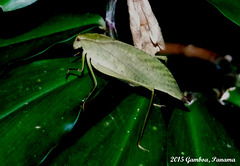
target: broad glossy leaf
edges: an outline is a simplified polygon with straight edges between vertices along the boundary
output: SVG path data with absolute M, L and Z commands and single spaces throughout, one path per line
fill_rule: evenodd
M 0 117 L 3 118 L 7 115 L 19 108 L 30 102 L 39 96 L 47 93 L 54 89 L 63 85 L 67 83 L 65 79 L 65 74 L 72 62 L 72 58 L 61 58 L 63 59 L 43 60 L 34 62 L 24 66 L 20 66 L 8 72 L 6 76 L 2 76 L 1 81 L 1 92 L 0 96 L 1 100 L 1 110 Z
M 229 19 L 231 20 L 238 25 L 240 25 L 240 16 L 239 18 L 240 12 L 240 1 L 238 0 L 206 0 L 215 6 L 221 13 Z
M 97 109 L 93 106 L 88 109 L 81 115 L 77 129 L 75 130 L 74 139 L 66 139 L 62 144 L 67 144 L 67 146 L 63 146 L 57 150 L 61 151 L 55 155 L 53 153 L 52 158 L 42 165 L 47 165 L 47 163 L 51 165 L 113 165 L 111 166 L 120 165 L 166 165 L 165 160 L 165 148 L 166 138 L 165 127 L 160 110 L 156 109 L 152 110 L 141 144 L 143 147 L 147 148 L 150 152 L 144 151 L 137 147 L 137 143 L 142 124 L 145 117 L 149 102 L 149 99 L 141 95 L 137 92 L 126 87 L 121 89 L 122 94 L 116 94 L 115 90 L 111 90 L 111 95 L 120 95 L 125 94 L 123 98 L 116 102 L 116 96 L 112 99 L 108 97 L 105 99 L 110 99 L 101 103 L 97 102 L 102 96 L 102 94 L 95 98 L 95 101 L 91 102 L 91 105 L 98 105 Z M 110 102 L 118 103 L 113 110 L 111 109 Z M 111 112 L 105 116 L 101 115 L 111 110 Z M 99 121 L 95 122 L 97 117 L 102 117 Z M 84 132 L 81 134 L 76 134 L 80 132 Z M 145 90 L 141 88 L 141 90 Z
M 27 32 L 10 38 L 6 37 L 0 37 L 0 66 L 18 59 L 28 58 L 37 54 L 43 51 L 52 46 L 58 42 L 61 42 L 65 40 L 70 40 L 71 45 L 72 43 L 71 38 L 81 31 L 89 29 L 93 29 L 95 27 L 104 26 L 105 24 L 103 20 L 100 16 L 93 14 L 59 14 L 51 17 L 45 22 L 39 26 L 35 28 L 33 28 Z M 10 33 L 12 32 L 7 32 Z
M 0 5 L 0 6 L 3 10 L 5 12 L 11 11 L 22 8 L 28 6 L 37 1 L 38 0 L 27 0 L 29 1 L 21 0 L 1 0 Z
M 79 117 L 82 101 L 89 93 L 93 87 L 91 77 L 85 72 L 84 76 L 80 78 L 73 76 L 66 80 L 66 70 L 71 67 L 78 67 L 82 63 L 72 63 L 73 58 L 59 58 L 57 59 L 45 59 L 32 62 L 22 65 L 16 66 L 9 71 L 4 73 L 1 77 L 0 94 L 0 104 L 1 108 L 0 115 L 0 142 L 1 146 L 0 153 L 0 161 L 2 165 L 37 165 L 47 156 L 49 152 L 57 146 L 62 137 L 71 131 Z M 99 78 L 99 89 L 107 83 Z
M 223 114 L 219 107 L 219 103 L 215 104 L 211 101 L 206 102 L 203 95 L 192 104 L 188 106 L 189 112 L 179 109 L 175 109 L 169 125 L 168 142 L 167 146 L 168 148 L 168 159 L 169 165 L 186 165 L 188 159 L 208 159 L 209 162 L 205 163 L 204 161 L 189 163 L 195 165 L 207 165 L 209 164 L 218 166 L 233 165 L 237 164 L 240 159 L 240 152 L 237 147 L 236 143 L 232 137 L 230 137 L 229 132 L 236 131 L 238 127 L 235 125 L 227 129 L 219 119 L 219 114 L 224 117 L 231 117 L 231 115 L 224 115 L 225 114 L 229 114 L 232 112 L 229 110 L 225 110 Z M 218 162 L 214 161 L 215 157 L 219 158 L 232 159 L 236 161 L 232 163 Z M 227 124 L 232 120 L 226 118 L 222 120 Z M 179 157 L 175 162 L 173 159 L 173 157 Z M 211 107 L 209 103 L 213 104 Z M 183 157 L 183 160 L 180 158 Z

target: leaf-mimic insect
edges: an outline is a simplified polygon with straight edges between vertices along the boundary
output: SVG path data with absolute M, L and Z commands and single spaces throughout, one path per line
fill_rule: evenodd
M 141 86 L 149 89 L 152 93 L 149 106 L 138 141 L 138 147 L 144 150 L 147 150 L 140 146 L 140 142 L 145 128 L 147 119 L 152 104 L 154 93 L 154 89 L 168 94 L 175 98 L 181 100 L 183 99 L 183 95 L 178 86 L 175 80 L 170 72 L 164 64 L 159 60 L 157 56 L 153 56 L 132 46 L 127 44 L 108 37 L 104 35 L 96 34 L 81 34 L 77 36 L 75 41 L 73 45 L 74 49 L 83 48 L 82 61 L 82 68 L 78 71 L 83 72 L 84 66 L 85 58 L 91 74 L 93 78 L 94 84 L 94 88 L 88 96 L 83 105 L 83 109 L 87 100 L 91 95 L 95 89 L 97 85 L 97 81 L 94 74 L 92 66 L 97 70 L 105 74 L 127 82 L 132 85 L 137 86 Z

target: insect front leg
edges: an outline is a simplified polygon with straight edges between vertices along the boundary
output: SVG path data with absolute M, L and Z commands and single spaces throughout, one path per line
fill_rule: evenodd
M 148 119 L 149 114 L 151 109 L 152 104 L 154 95 L 154 89 L 150 90 L 152 91 L 151 97 L 148 109 L 146 114 L 145 117 L 141 131 L 139 136 L 137 144 L 139 148 L 145 151 L 149 152 L 150 151 L 146 149 L 141 146 L 140 144 L 144 131 L 145 130 Z
M 92 90 L 89 94 L 85 100 L 83 104 L 83 110 L 85 110 L 85 105 L 87 101 L 91 96 L 95 90 L 97 86 L 97 80 L 93 71 L 92 64 L 91 66 L 90 58 L 87 57 L 87 64 L 91 75 L 94 83 L 94 86 Z
M 69 68 L 67 72 L 66 73 L 66 79 L 71 75 L 79 76 L 79 75 L 71 73 L 70 72 L 70 71 L 75 70 L 76 70 L 82 74 L 84 69 L 85 59 L 86 55 L 83 51 L 82 56 L 82 65 L 81 69 L 75 68 Z

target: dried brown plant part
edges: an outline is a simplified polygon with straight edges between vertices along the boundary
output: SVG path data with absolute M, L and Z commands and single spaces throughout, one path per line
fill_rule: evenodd
M 164 50 L 165 46 L 165 44 L 161 31 L 160 27 L 156 18 L 153 13 L 150 5 L 148 1 L 149 0 L 127 0 L 130 22 L 130 29 L 131 29 L 134 46 L 152 55 L 154 55 L 161 50 Z
M 214 63 L 215 62 L 218 55 L 218 54 L 206 49 L 194 46 L 195 45 L 190 45 L 186 46 L 183 50 L 184 55 L 188 57 L 195 57 L 200 58 L 206 60 L 207 60 Z
M 192 45 L 193 44 L 188 45 L 184 45 L 176 43 L 166 43 L 166 45 L 165 50 L 158 52 L 161 54 L 182 54 L 186 56 L 187 57 L 193 57 L 198 58 L 209 61 L 213 63 L 215 63 L 216 62 L 218 58 L 218 54 L 209 50 Z

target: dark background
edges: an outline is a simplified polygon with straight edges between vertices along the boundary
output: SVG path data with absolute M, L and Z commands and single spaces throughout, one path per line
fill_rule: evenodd
M 206 1 L 200 0 L 190 1 L 192 0 L 185 0 L 181 1 L 177 0 L 150 0 L 151 5 L 161 27 L 164 38 L 166 42 L 170 42 L 186 44 L 193 44 L 197 46 L 206 48 L 224 55 L 227 54 L 238 55 L 238 47 L 240 32 L 240 28 L 221 14 L 216 8 Z M 10 37 L 28 30 L 42 23 L 52 15 L 59 12 L 73 12 L 82 13 L 87 12 L 96 13 L 105 18 L 105 8 L 107 1 L 105 0 L 96 0 L 78 1 L 74 0 L 64 1 L 60 1 L 54 0 L 50 1 L 44 0 L 40 0 L 32 5 L 12 12 L 0 13 L 0 26 L 1 28 L 0 35 L 6 37 Z M 127 6 L 127 0 L 120 0 L 117 2 L 116 15 L 116 26 L 118 30 L 120 40 L 131 43 L 131 36 L 129 28 L 129 22 Z

